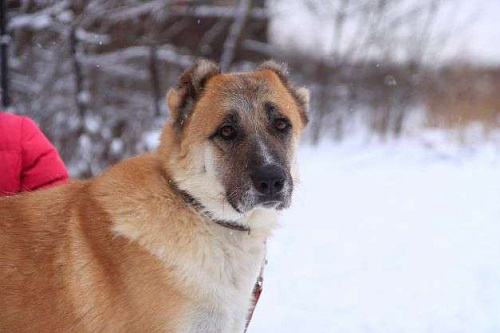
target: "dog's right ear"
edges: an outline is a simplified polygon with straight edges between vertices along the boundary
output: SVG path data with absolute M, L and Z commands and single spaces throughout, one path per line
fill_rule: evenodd
M 177 131 L 181 131 L 192 112 L 196 103 L 199 99 L 209 79 L 221 73 L 217 64 L 211 61 L 204 59 L 198 59 L 195 63 L 184 72 L 176 86 L 174 88 L 170 89 L 167 95 L 167 102 L 174 125 Z

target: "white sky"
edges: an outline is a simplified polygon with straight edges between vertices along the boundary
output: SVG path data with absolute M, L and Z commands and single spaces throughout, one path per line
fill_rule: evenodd
M 432 60 L 435 60 L 434 54 L 442 59 L 461 59 L 479 63 L 500 65 L 500 0 L 444 0 L 445 4 L 442 8 L 434 27 L 434 32 L 443 31 L 452 31 L 450 39 L 445 43 L 435 38 Z M 292 47 L 297 50 L 315 53 L 319 55 L 325 54 L 331 50 L 333 31 L 333 21 L 328 14 L 322 13 L 323 19 L 319 18 L 306 7 L 304 0 L 271 1 L 271 8 L 275 14 L 275 18 L 271 24 L 271 41 L 278 45 Z M 401 32 L 411 37 L 398 43 L 400 48 L 405 48 L 412 44 L 411 35 L 416 36 L 417 25 L 425 23 L 421 21 L 414 24 L 408 25 L 409 30 Z M 350 27 L 346 27 L 347 37 L 343 40 L 346 45 L 354 38 L 359 39 L 355 23 Z
M 471 57 L 484 62 L 500 64 L 500 0 L 459 0 L 472 8 L 469 10 L 478 10 L 477 19 L 471 28 L 470 38 L 468 40 L 468 46 Z

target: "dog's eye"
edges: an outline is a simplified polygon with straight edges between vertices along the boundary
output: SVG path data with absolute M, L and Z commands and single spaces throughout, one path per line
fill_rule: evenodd
M 291 125 L 289 123 L 286 119 L 280 118 L 278 119 L 276 119 L 274 125 L 277 130 L 281 132 L 284 132 L 288 130 Z
M 226 126 L 221 127 L 219 131 L 219 133 L 220 137 L 226 140 L 231 140 L 235 138 L 236 134 L 236 130 L 233 126 L 229 125 L 224 125 Z

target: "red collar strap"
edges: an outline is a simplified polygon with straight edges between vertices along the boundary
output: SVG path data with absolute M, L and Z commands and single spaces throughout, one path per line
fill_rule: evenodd
M 263 277 L 265 265 L 267 264 L 267 259 L 264 259 L 260 272 L 253 290 L 253 299 L 251 307 L 249 311 L 245 328 L 244 332 L 246 333 L 256 307 L 262 292 L 263 288 Z

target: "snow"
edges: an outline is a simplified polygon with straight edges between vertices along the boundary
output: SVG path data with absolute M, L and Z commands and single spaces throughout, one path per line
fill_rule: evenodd
M 87 31 L 86 30 L 82 28 L 78 28 L 77 30 L 76 28 L 76 37 L 77 37 L 79 41 L 84 42 L 90 44 L 94 44 L 101 45 L 109 43 L 111 40 L 109 36 L 107 35 L 102 35 Z
M 325 143 L 316 148 L 303 146 L 299 155 L 301 182 L 296 187 L 294 205 L 282 218 L 282 226 L 268 243 L 268 264 L 266 268 L 263 293 L 248 332 L 300 332 L 439 333 L 500 332 L 500 206 L 498 202 L 500 195 L 500 145 L 475 139 L 463 147 L 440 132 L 429 132 L 423 136 L 384 143 L 349 140 L 341 144 Z
M 9 25 L 9 29 L 19 29 L 27 26 L 35 30 L 39 30 L 49 27 L 52 22 L 50 15 L 40 15 L 36 16 L 30 15 L 21 15 L 16 17 L 15 17 Z
M 67 1 L 59 1 L 51 5 L 38 12 L 33 14 L 29 14 L 19 15 L 9 18 L 8 27 L 10 30 L 14 30 L 19 29 L 24 27 L 28 27 L 34 30 L 40 30 L 48 28 L 53 22 L 52 15 L 56 15 L 65 12 L 65 8 L 67 7 L 68 3 Z
M 143 135 L 142 142 L 144 142 L 147 149 L 149 151 L 156 149 L 159 145 L 160 140 L 161 132 L 157 131 L 149 131 L 151 132 L 147 132 Z

